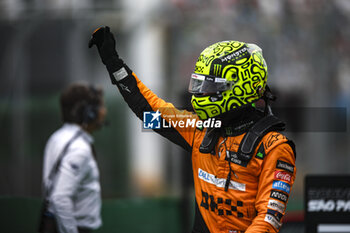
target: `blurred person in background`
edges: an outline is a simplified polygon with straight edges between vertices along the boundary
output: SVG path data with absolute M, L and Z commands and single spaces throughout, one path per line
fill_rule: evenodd
M 116 85 L 128 105 L 140 119 L 144 118 L 144 113 L 151 112 L 153 116 L 152 121 L 160 116 L 161 122 L 165 121 L 172 127 L 153 129 L 158 133 L 192 153 L 192 163 L 195 192 L 195 219 L 192 233 L 236 233 L 240 232 L 251 233 L 279 232 L 288 200 L 296 175 L 295 162 L 296 156 L 294 143 L 278 131 L 284 130 L 285 124 L 272 114 L 269 103 L 274 97 L 266 84 L 267 80 L 267 66 L 263 57 L 261 48 L 254 44 L 245 43 L 236 41 L 225 41 L 216 43 L 203 50 L 198 59 L 190 83 L 189 90 L 192 95 L 191 102 L 195 113 L 177 110 L 171 103 L 166 102 L 158 97 L 144 85 L 118 55 L 114 38 L 108 27 L 101 27 L 94 32 L 89 42 L 89 47 L 96 45 L 100 56 L 109 73 L 112 83 Z M 192 118 L 203 123 L 181 128 L 180 120 L 185 122 L 188 118 Z M 170 124 L 176 120 L 179 124 Z M 210 122 L 203 128 L 204 122 Z M 258 103 L 264 107 L 258 107 Z
M 47 143 L 44 154 L 43 181 L 44 191 L 47 202 L 47 209 L 45 215 L 53 220 L 51 226 L 55 232 L 64 233 L 87 233 L 101 226 L 101 218 L 100 214 L 101 206 L 101 190 L 99 180 L 99 174 L 93 142 L 92 133 L 103 125 L 106 113 L 103 96 L 103 91 L 90 85 L 81 83 L 77 83 L 69 86 L 63 91 L 60 97 L 60 104 L 62 119 L 64 123 L 62 127 L 52 134 Z M 41 230 L 45 233 L 45 228 Z

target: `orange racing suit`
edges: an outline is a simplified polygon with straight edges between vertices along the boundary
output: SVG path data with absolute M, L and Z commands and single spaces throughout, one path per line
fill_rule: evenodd
M 263 136 L 255 150 L 251 159 L 247 162 L 242 161 L 234 156 L 229 158 L 230 154 L 234 155 L 237 151 L 245 133 L 235 136 L 220 136 L 215 147 L 214 153 L 200 153 L 199 148 L 207 131 L 194 127 L 181 128 L 178 124 L 166 130 L 157 128 L 155 131 L 188 151 L 192 153 L 192 163 L 195 193 L 196 207 L 195 221 L 193 233 L 234 233 L 243 232 L 247 233 L 278 232 L 280 228 L 288 199 L 296 175 L 295 162 L 295 154 L 293 144 L 282 134 L 275 131 L 269 132 Z M 129 106 L 139 118 L 143 120 L 143 111 L 160 111 L 162 120 L 168 121 L 180 121 L 189 118 L 199 119 L 193 112 L 177 110 L 172 104 L 158 97 L 150 90 L 128 69 L 128 76 L 117 79 L 117 85 L 123 97 Z M 228 174 L 232 172 L 231 176 L 226 190 L 225 190 Z

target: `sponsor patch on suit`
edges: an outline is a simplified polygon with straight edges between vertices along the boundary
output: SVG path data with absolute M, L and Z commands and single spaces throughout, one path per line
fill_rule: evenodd
M 285 210 L 285 204 L 279 201 L 271 199 L 269 199 L 268 206 L 268 208 L 279 211 L 281 213 L 283 213 Z
M 288 195 L 284 193 L 280 192 L 276 190 L 272 190 L 270 194 L 270 197 L 281 201 L 285 203 L 286 203 L 288 199 Z
M 289 194 L 290 192 L 290 185 L 288 183 L 281 181 L 274 180 L 273 183 L 272 188 L 275 189 L 280 190 Z
M 285 181 L 289 183 L 290 183 L 292 179 L 292 175 L 289 173 L 284 171 L 280 171 L 278 170 L 274 172 L 274 179 Z
M 268 209 L 267 215 L 268 214 L 273 215 L 279 223 L 280 221 L 281 223 L 281 220 L 283 216 L 283 214 L 279 212 L 274 210 Z
M 279 230 L 279 228 L 280 228 L 282 224 L 272 215 L 268 214 L 266 214 L 264 221 L 267 222 L 272 225 L 275 229 Z
M 208 183 L 213 184 L 218 187 L 220 188 L 224 188 L 226 183 L 226 178 L 217 178 L 216 176 L 205 171 L 200 168 L 198 170 L 198 177 L 202 180 Z M 246 191 L 246 186 L 245 184 L 236 182 L 231 180 L 228 187 L 230 189 L 242 191 Z
M 276 168 L 284 170 L 288 172 L 293 173 L 294 171 L 294 167 L 293 165 L 283 161 L 279 160 L 277 160 Z

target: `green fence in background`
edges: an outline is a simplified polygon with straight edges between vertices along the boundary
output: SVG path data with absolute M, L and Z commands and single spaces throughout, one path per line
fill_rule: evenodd
M 102 208 L 102 216 L 104 224 L 96 233 L 163 233 L 177 233 L 181 231 L 181 218 L 179 208 L 179 200 L 172 198 L 150 198 L 146 199 L 132 199 L 104 200 Z M 8 233 L 35 233 L 37 226 L 41 203 L 41 199 L 27 198 L 0 197 L 0 212 L 1 232 Z

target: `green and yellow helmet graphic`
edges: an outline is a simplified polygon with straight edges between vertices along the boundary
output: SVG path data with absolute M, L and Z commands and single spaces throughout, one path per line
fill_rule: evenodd
M 263 57 L 261 48 L 254 44 L 250 44 L 236 41 L 223 41 L 212 45 L 203 50 L 198 59 L 195 67 L 195 71 L 192 75 L 189 87 L 189 92 L 193 94 L 191 101 L 193 108 L 201 120 L 205 120 L 219 115 L 229 111 L 251 103 L 261 98 L 265 90 L 267 79 L 267 66 Z

